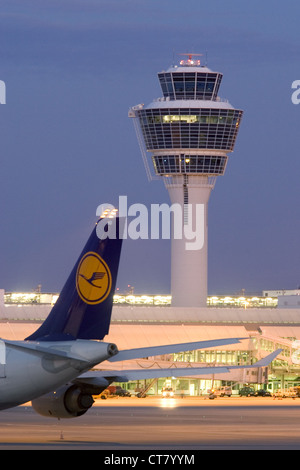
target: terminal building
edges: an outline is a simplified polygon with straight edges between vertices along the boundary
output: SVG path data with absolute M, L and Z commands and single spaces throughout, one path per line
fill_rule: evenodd
M 125 296 L 115 295 L 110 331 L 105 340 L 116 343 L 119 349 L 125 349 L 176 343 L 237 337 L 246 339 L 237 344 L 199 351 L 191 351 L 165 356 L 121 363 L 113 363 L 116 368 L 170 367 L 170 376 L 168 382 L 178 394 L 200 395 L 211 388 L 213 380 L 215 388 L 230 384 L 236 394 L 244 384 L 251 384 L 256 388 L 264 388 L 272 392 L 281 389 L 300 385 L 300 308 L 278 308 L 278 298 L 265 296 L 255 297 L 219 296 L 218 306 L 214 305 L 209 296 L 206 308 L 172 307 L 170 296 Z M 48 315 L 58 295 L 49 293 L 6 293 L 2 290 L 0 294 L 0 336 L 8 339 L 21 340 L 30 335 Z M 222 375 L 173 379 L 171 372 L 172 368 L 188 364 L 189 366 L 224 365 L 243 365 L 252 364 L 279 348 L 283 349 L 281 353 L 272 363 L 267 370 L 247 369 L 238 370 Z M 159 394 L 167 379 L 162 379 L 153 382 L 131 383 L 122 385 L 132 390 L 139 388 L 150 387 L 147 393 Z M 101 363 L 101 368 L 111 368 L 112 364 Z M 291 295 L 286 291 L 287 298 L 295 297 L 299 299 L 300 295 Z

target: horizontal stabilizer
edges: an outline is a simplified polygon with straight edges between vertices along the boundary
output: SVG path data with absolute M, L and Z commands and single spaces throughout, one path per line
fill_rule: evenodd
M 230 366 L 229 369 L 248 369 L 253 368 L 266 367 L 279 355 L 282 350 L 283 349 L 277 349 L 277 350 L 273 352 L 264 358 L 258 361 L 252 365 L 236 366 Z
M 254 364 L 255 367 L 265 367 L 269 365 L 282 351 L 282 349 L 278 349 L 272 353 Z
M 238 369 L 248 369 L 268 366 L 283 349 L 279 349 L 252 365 L 237 366 L 191 367 L 175 367 L 156 369 L 150 369 L 118 370 L 96 370 L 85 373 L 73 381 L 75 383 L 98 386 L 103 383 L 104 378 L 108 383 L 117 382 L 125 382 L 145 379 L 149 379 L 171 377 L 182 377 L 203 376 L 229 373 L 231 370 Z M 203 343 L 213 343 L 209 341 Z M 188 345 L 192 343 L 184 343 Z
M 240 341 L 247 338 L 226 338 L 224 339 L 210 340 L 204 341 L 185 343 L 167 345 L 150 347 L 144 348 L 139 348 L 126 350 L 122 350 L 113 357 L 108 360 L 111 362 L 115 362 L 133 359 L 136 359 L 180 352 L 198 350 L 227 345 L 233 344 L 240 343 Z
M 85 383 L 85 379 L 89 381 L 93 378 L 95 382 L 102 377 L 110 381 L 123 382 L 146 379 L 170 377 L 187 377 L 216 374 L 225 373 L 229 373 L 229 368 L 225 367 L 179 367 L 175 368 L 152 369 L 138 369 L 130 370 L 108 371 L 94 371 L 83 374 L 77 379 L 74 382 L 80 381 L 81 383 Z

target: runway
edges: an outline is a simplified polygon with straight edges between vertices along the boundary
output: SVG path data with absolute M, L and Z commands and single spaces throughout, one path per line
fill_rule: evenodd
M 213 401 L 200 398 L 169 399 L 155 398 L 140 399 L 131 397 L 105 400 L 100 400 L 83 417 L 67 420 L 60 420 L 44 418 L 36 414 L 30 406 L 24 406 L 0 412 L 0 449 L 24 449 L 77 450 L 81 449 L 106 451 L 115 450 L 121 451 L 136 450 L 166 449 L 175 451 L 182 450 L 237 449 L 300 449 L 300 399 L 287 399 L 279 401 L 271 398 L 219 398 Z

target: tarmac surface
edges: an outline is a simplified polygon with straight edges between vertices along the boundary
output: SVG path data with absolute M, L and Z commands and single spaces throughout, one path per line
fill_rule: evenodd
M 245 397 L 218 398 L 214 401 L 200 397 L 172 398 L 148 397 L 144 399 L 133 397 L 100 400 L 83 416 L 79 418 L 60 420 L 43 417 L 35 413 L 29 404 L 0 412 L 0 450 L 58 450 L 102 450 L 103 459 L 114 451 L 126 452 L 130 450 L 170 450 L 174 451 L 187 450 L 300 450 L 300 398 L 294 400 L 290 398 L 280 400 L 271 398 Z

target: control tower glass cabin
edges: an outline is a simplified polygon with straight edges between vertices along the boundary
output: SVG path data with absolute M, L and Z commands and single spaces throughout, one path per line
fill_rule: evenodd
M 184 234 L 184 226 L 192 222 L 195 230 L 196 212 L 196 205 L 202 205 L 204 212 L 203 244 L 200 250 L 187 249 L 186 238 L 177 239 L 173 237 L 171 243 L 171 284 L 172 306 L 189 307 L 206 307 L 207 294 L 207 205 L 211 191 L 214 187 L 217 176 L 224 175 L 229 153 L 233 151 L 243 112 L 233 108 L 229 101 L 219 98 L 218 93 L 222 78 L 222 74 L 201 65 L 199 60 L 195 60 L 192 54 L 179 64 L 157 74 L 164 95 L 146 106 L 141 104 L 131 108 L 128 116 L 134 118 L 138 139 L 143 153 L 151 157 L 155 174 L 164 180 L 172 204 L 179 203 L 182 208 L 182 228 Z

